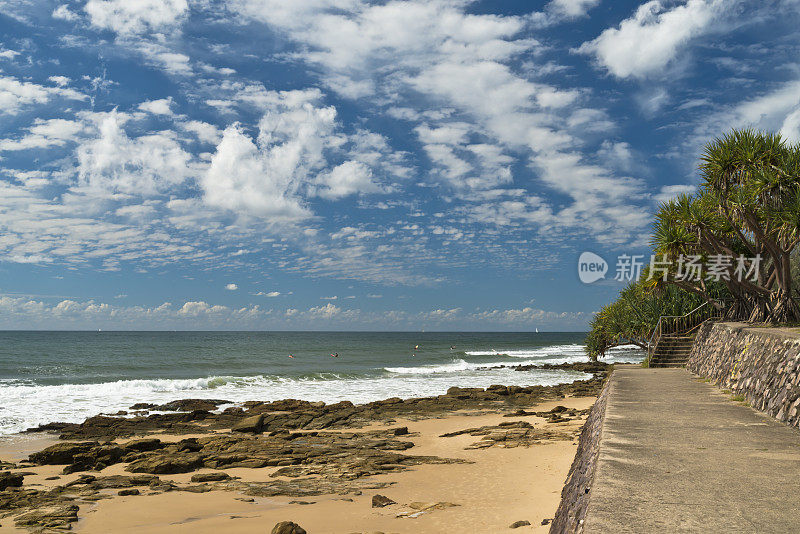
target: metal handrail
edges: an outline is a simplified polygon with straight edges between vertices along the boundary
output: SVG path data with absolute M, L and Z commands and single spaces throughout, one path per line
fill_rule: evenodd
M 689 326 L 688 318 L 697 314 L 702 309 L 712 305 L 711 301 L 707 301 L 681 316 L 669 315 L 660 316 L 648 343 L 648 362 L 656 350 L 659 342 L 664 335 L 664 325 L 667 320 L 674 319 L 677 325 L 682 319 L 687 332 L 698 326 L 696 325 Z M 710 315 L 704 318 L 702 322 L 713 317 Z M 672 334 L 676 332 L 677 328 L 667 333 Z M 715 311 L 718 308 L 714 306 Z

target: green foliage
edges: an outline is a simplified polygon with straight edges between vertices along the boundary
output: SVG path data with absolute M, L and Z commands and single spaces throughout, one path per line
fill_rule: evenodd
M 790 146 L 779 135 L 749 130 L 735 130 L 707 144 L 700 162 L 701 185 L 695 194 L 681 196 L 661 204 L 655 216 L 651 241 L 654 254 L 668 266 L 667 272 L 649 278 L 646 271 L 640 280 L 623 289 L 616 301 L 602 308 L 593 319 L 585 348 L 592 359 L 604 355 L 608 348 L 625 344 L 636 344 L 645 349 L 660 316 L 682 316 L 704 303 L 724 311 L 729 319 L 786 324 L 800 321 L 800 310 L 792 299 L 792 292 L 800 283 L 800 200 L 800 145 Z M 688 279 L 679 272 L 683 261 L 688 257 L 698 258 L 703 265 L 713 256 L 727 256 L 734 259 L 721 280 Z M 751 276 L 740 276 L 752 270 Z
M 593 360 L 603 356 L 608 349 L 617 346 L 631 344 L 646 348 L 650 337 L 661 315 L 683 315 L 705 302 L 700 297 L 674 286 L 667 286 L 654 290 L 645 281 L 646 272 L 640 281 L 630 284 L 621 291 L 617 300 L 601 309 L 590 322 L 591 328 L 585 343 L 587 353 Z
M 723 282 L 733 302 L 727 311 L 730 318 L 755 322 L 784 322 L 800 319 L 800 311 L 792 300 L 792 289 L 798 274 L 792 267 L 792 255 L 800 241 L 800 147 L 787 145 L 779 135 L 748 130 L 736 130 L 706 145 L 699 168 L 703 180 L 696 194 L 682 196 L 660 205 L 655 220 L 651 241 L 655 254 L 670 261 L 673 267 L 666 280 L 651 280 L 651 286 L 674 284 L 711 302 L 715 299 L 706 280 L 687 281 L 676 275 L 680 256 L 698 256 L 705 260 L 714 255 L 749 258 L 760 257 L 760 262 L 744 260 L 746 272 L 752 268 L 757 275 L 752 279 L 736 275 L 737 261 L 728 270 L 728 279 Z

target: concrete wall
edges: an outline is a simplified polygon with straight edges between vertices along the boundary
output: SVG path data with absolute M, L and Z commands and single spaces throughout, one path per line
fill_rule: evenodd
M 604 388 L 590 411 L 580 434 L 577 451 L 566 480 L 561 496 L 561 502 L 554 517 L 549 533 L 554 534 L 561 534 L 565 533 L 576 534 L 583 532 L 583 521 L 588 505 L 599 449 L 599 443 L 606 406 L 609 387 L 607 378 Z
M 721 387 L 729 389 L 736 395 L 742 395 L 751 406 L 791 426 L 800 427 L 800 329 L 779 329 L 751 327 L 741 323 L 708 323 L 703 325 L 698 333 L 687 364 L 687 369 L 699 375 L 711 379 Z

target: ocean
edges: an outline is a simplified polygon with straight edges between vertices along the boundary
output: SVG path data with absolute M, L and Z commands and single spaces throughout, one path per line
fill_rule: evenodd
M 292 332 L 86 332 L 0 331 L 0 435 L 12 434 L 37 425 L 54 421 L 79 422 L 98 413 L 114 413 L 138 402 L 162 403 L 181 398 L 216 398 L 234 402 L 291 398 L 330 402 L 345 400 L 362 403 L 396 396 L 406 398 L 443 394 L 450 386 L 487 387 L 492 384 L 515 385 L 551 385 L 575 380 L 587 376 L 575 371 L 543 370 L 520 372 L 498 366 L 588 361 L 583 349 L 584 333 Z M 644 358 L 641 351 L 629 347 L 612 350 L 605 362 L 638 362 Z

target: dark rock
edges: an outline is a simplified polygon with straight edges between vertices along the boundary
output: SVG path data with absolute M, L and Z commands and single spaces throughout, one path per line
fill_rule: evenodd
M 77 485 L 81 485 L 93 483 L 97 480 L 97 477 L 93 475 L 81 475 L 76 479 L 66 484 L 65 487 L 71 487 Z
M 151 451 L 159 449 L 165 446 L 158 438 L 147 438 L 143 439 L 134 440 L 127 442 L 122 446 L 126 449 L 141 452 Z
M 148 403 L 137 403 L 129 407 L 130 410 L 149 410 L 154 409 L 158 406 L 156 404 Z
M 301 527 L 295 523 L 290 521 L 285 521 L 277 524 L 272 528 L 271 534 L 307 534 L 305 530 Z
M 209 482 L 229 480 L 231 477 L 226 473 L 218 472 L 216 473 L 202 473 L 196 474 L 191 477 L 191 482 L 201 483 L 202 482 Z
M 552 519 L 547 518 L 542 520 L 541 525 L 547 525 L 551 523 Z
M 200 411 L 208 411 L 215 410 L 220 404 L 229 404 L 231 401 L 214 399 L 181 399 L 157 406 L 155 409 L 161 411 L 183 411 L 187 412 Z
M 513 523 L 509 526 L 509 528 L 514 529 L 525 526 L 528 526 L 532 524 L 529 521 L 525 520 L 521 520 Z
M 372 497 L 372 508 L 381 508 L 389 505 L 396 504 L 396 502 L 389 498 L 379 494 L 377 494 Z
M 137 489 L 133 488 L 131 489 L 123 489 L 118 491 L 118 495 L 121 496 L 131 496 L 140 495 L 140 491 Z
M 172 454 L 156 455 L 137 460 L 133 462 L 126 467 L 127 471 L 135 473 L 168 474 L 173 474 L 190 472 L 203 465 L 203 458 L 196 453 L 189 453 L 185 454 Z
M 44 465 L 55 465 L 70 464 L 73 462 L 76 455 L 86 453 L 100 444 L 95 441 L 90 442 L 70 443 L 61 443 L 53 445 L 39 452 L 29 455 L 29 460 L 35 464 Z
M 77 513 L 80 507 L 73 504 L 71 505 L 58 505 L 41 507 L 22 514 L 18 516 L 14 519 L 16 526 L 25 527 L 52 528 L 63 527 L 67 527 L 69 523 L 77 521 Z
M 195 452 L 202 451 L 203 445 L 199 443 L 197 438 L 189 438 L 178 441 L 175 445 L 178 452 L 185 452 L 183 451 Z
M 235 424 L 232 428 L 233 431 L 251 433 L 259 433 L 263 431 L 264 414 L 259 414 L 254 416 L 248 417 Z
M 499 395 L 509 395 L 509 389 L 507 386 L 499 385 L 492 385 L 485 390 L 488 392 L 493 393 Z
M 395 436 L 408 435 L 409 433 L 408 427 L 399 427 L 394 429 L 393 433 Z
M 24 475 L 20 473 L 12 473 L 5 471 L 0 471 L 0 491 L 4 490 L 10 487 L 21 487 L 23 484 Z

